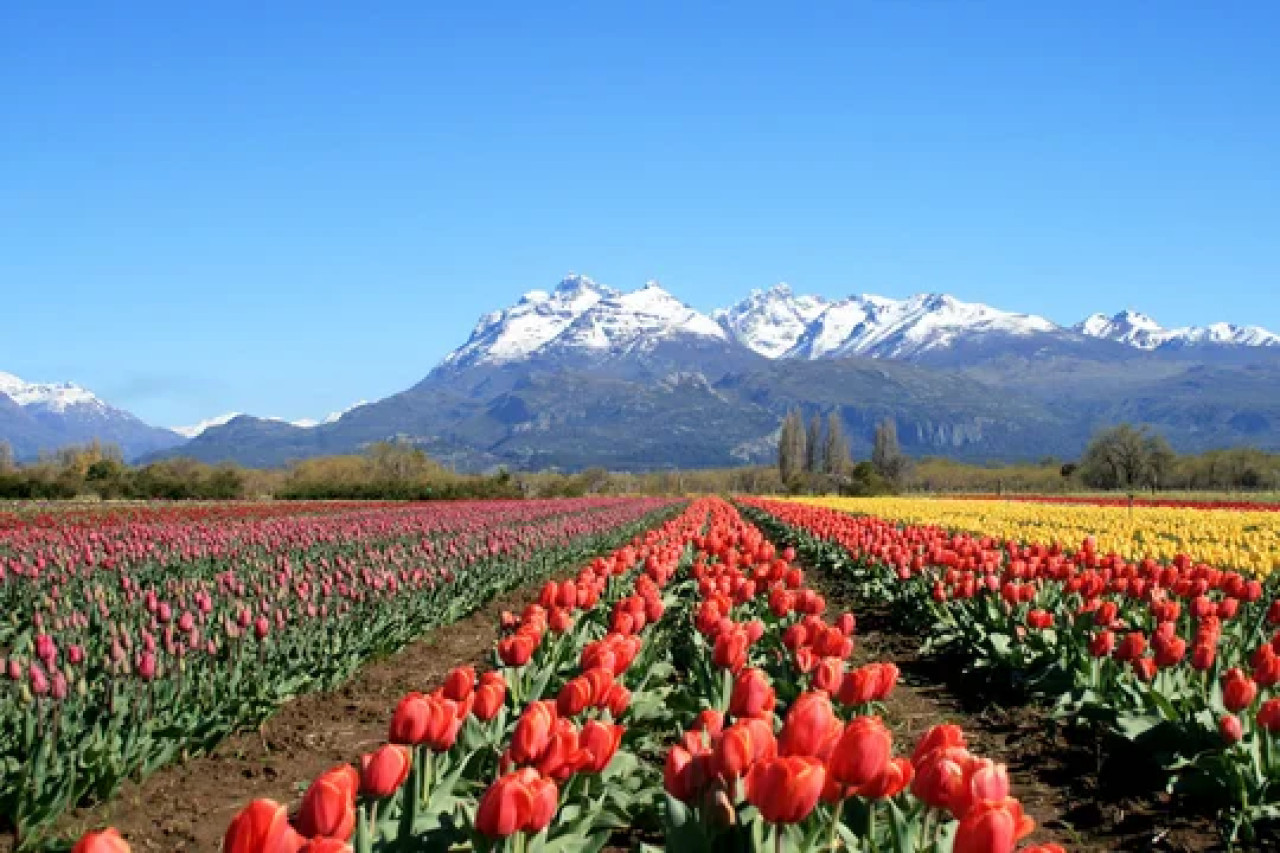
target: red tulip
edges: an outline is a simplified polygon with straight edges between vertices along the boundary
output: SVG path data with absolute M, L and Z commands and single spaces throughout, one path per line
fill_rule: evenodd
M 1252 705 L 1258 694 L 1258 685 L 1238 668 L 1233 667 L 1225 673 L 1223 683 L 1223 699 L 1225 707 L 1234 714 Z
M 446 676 L 441 692 L 443 697 L 458 702 L 465 702 L 473 693 L 476 676 L 474 668 L 469 666 L 460 666 L 450 671 Z
M 823 790 L 826 779 L 826 771 L 819 759 L 797 755 L 762 760 L 752 766 L 746 780 L 746 797 L 768 822 L 782 824 L 797 823 L 805 818 L 813 811 Z
M 500 658 L 506 666 L 517 667 L 522 667 L 528 664 L 538 644 L 537 635 L 522 630 L 514 634 L 503 638 L 498 642 L 497 650 Z
M 741 671 L 735 678 L 730 700 L 729 713 L 735 717 L 760 717 L 772 714 L 776 701 L 775 691 L 764 672 L 755 668 L 749 668 Z
M 914 769 L 909 759 L 905 757 L 900 757 L 889 761 L 880 776 L 857 789 L 856 793 L 862 797 L 872 799 L 886 799 L 894 797 L 903 791 L 912 780 L 914 775 Z
M 559 718 L 555 722 L 549 742 L 546 748 L 536 761 L 536 767 L 541 775 L 563 782 L 589 762 L 593 756 L 580 746 L 579 733 L 572 722 L 566 718 Z
M 411 751 L 403 745 L 388 744 L 369 754 L 364 755 L 361 760 L 361 793 L 378 798 L 386 798 L 392 796 L 404 783 L 411 768 Z
M 852 671 L 846 675 L 838 689 L 838 698 L 841 703 L 852 706 L 864 705 L 883 698 L 892 687 L 892 682 L 886 689 L 883 683 L 886 676 L 891 677 L 896 684 L 897 668 L 891 664 L 871 663 Z
M 305 841 L 289 824 L 287 808 L 271 800 L 259 799 L 250 803 L 233 819 L 224 837 L 223 846 L 224 853 L 298 853 Z
M 311 838 L 322 836 L 345 840 L 350 838 L 356 826 L 355 799 L 359 786 L 358 773 L 347 764 L 326 772 L 314 781 L 304 795 L 296 820 L 299 832 L 304 836 Z
M 1243 729 L 1242 724 L 1239 718 L 1231 714 L 1227 714 L 1222 716 L 1219 722 L 1219 732 L 1225 744 L 1231 745 L 1239 742 L 1243 737 Z
M 579 676 L 566 682 L 558 694 L 556 705 L 557 711 L 562 717 L 573 717 L 583 712 L 593 701 L 593 692 L 591 684 L 586 678 Z
M 462 724 L 470 711 L 471 697 L 465 702 L 460 703 L 434 694 L 425 699 L 428 709 L 426 730 L 421 742 L 434 752 L 445 752 L 453 747 Z
M 825 657 L 819 663 L 813 674 L 813 688 L 833 694 L 839 689 L 845 675 L 845 663 L 840 657 Z
M 755 759 L 756 750 L 752 740 L 752 727 L 741 721 L 725 729 L 714 745 L 714 765 L 717 774 L 727 782 L 744 777 Z
M 1280 732 L 1280 698 L 1272 698 L 1264 702 L 1259 709 L 1256 716 L 1257 724 L 1272 734 Z
M 536 761 L 548 747 L 557 717 L 555 707 L 550 701 L 539 701 L 528 705 L 517 722 L 511 738 L 511 756 L 518 763 L 530 763 Z
M 920 761 L 913 761 L 915 773 L 911 786 L 912 793 L 930 806 L 954 812 L 963 806 L 965 799 L 964 785 L 965 781 L 965 769 L 970 759 L 969 753 L 962 748 L 954 747 L 930 750 Z
M 630 692 L 623 684 L 615 682 L 610 688 L 605 698 L 605 705 L 613 719 L 620 719 L 625 713 L 629 705 L 631 696 Z
M 721 734 L 724 729 L 725 715 L 717 710 L 713 709 L 703 709 L 698 715 L 691 730 L 705 732 L 713 738 Z
M 401 699 L 393 713 L 388 739 L 392 743 L 415 745 L 423 743 L 425 739 L 431 711 L 425 696 L 421 693 L 411 692 Z
M 780 735 L 778 739 L 780 751 L 783 755 L 790 756 L 804 755 L 823 758 L 829 753 L 840 732 L 839 723 L 827 694 L 820 692 L 808 692 L 800 695 L 789 709 Z
M 841 786 L 858 787 L 871 783 L 883 774 L 890 760 L 892 748 L 892 736 L 879 717 L 871 716 L 857 717 L 846 726 L 832 750 L 827 761 L 827 770 Z
M 506 695 L 506 684 L 500 679 L 496 682 L 486 683 L 482 682 L 475 692 L 472 707 L 472 713 L 479 721 L 486 722 L 492 720 L 504 706 Z
M 1103 629 L 1091 639 L 1089 646 L 1089 651 L 1092 656 L 1100 658 L 1108 657 L 1113 653 L 1115 646 L 1115 635 L 1109 630 Z
M 1146 649 L 1146 636 L 1140 632 L 1130 632 L 1122 638 L 1114 654 L 1115 659 L 1124 662 L 1133 662 L 1142 657 Z
M 530 771 L 523 771 L 530 794 L 530 810 L 529 817 L 525 825 L 525 832 L 537 834 L 548 827 L 558 808 L 559 793 L 558 788 L 553 780 L 537 776 Z
M 72 849 L 72 853 L 130 853 L 130 847 L 113 827 L 99 832 L 90 832 L 81 837 Z
M 938 749 L 957 748 L 962 749 L 966 747 L 966 741 L 963 731 L 959 726 L 952 724 L 940 724 L 933 727 L 921 738 L 914 751 L 911 759 L 913 764 L 918 766 L 928 754 Z
M 1010 795 L 1010 784 L 1006 766 L 983 758 L 972 758 L 965 768 L 962 796 L 956 802 L 953 809 L 957 817 L 963 818 L 977 804 L 985 800 L 1002 800 Z
M 713 757 L 709 750 L 700 743 L 696 744 L 689 743 L 672 747 L 667 754 L 664 766 L 664 789 L 674 798 L 686 803 L 692 803 L 701 793 L 713 774 Z
M 713 663 L 717 668 L 726 669 L 736 673 L 745 666 L 750 642 L 749 638 L 744 629 L 736 628 L 729 631 L 723 632 L 716 637 L 713 649 Z
M 590 720 L 583 725 L 579 738 L 580 746 L 590 754 L 591 758 L 582 768 L 583 773 L 600 774 L 610 763 L 620 744 L 623 731 L 622 726 L 604 723 L 594 720 Z
M 501 777 L 486 790 L 478 805 L 475 822 L 477 830 L 489 838 L 504 838 L 520 832 L 536 833 L 548 825 L 558 803 L 558 791 L 553 781 L 539 777 L 535 770 L 525 768 Z
M 953 853 L 1012 853 L 1017 843 L 1035 828 L 1034 820 L 1024 814 L 1020 803 L 1011 797 L 998 801 L 983 801 L 977 804 L 960 823 L 957 829 L 953 846 Z

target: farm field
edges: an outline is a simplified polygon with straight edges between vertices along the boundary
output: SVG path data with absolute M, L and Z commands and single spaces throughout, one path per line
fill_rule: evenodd
M 1180 550 L 1209 540 L 1182 515 L 1197 512 L 1213 530 L 1237 530 L 1249 546 L 1273 540 L 1276 515 L 1221 509 L 1111 507 L 929 499 L 702 499 L 610 499 L 442 504 L 205 505 L 175 512 L 135 506 L 129 519 L 95 510 L 23 515 L 4 530 L 6 587 L 40 631 L 6 635 L 15 727 L 59 737 L 56 750 L 17 740 L 5 762 L 26 778 L 5 788 L 26 840 L 81 837 L 77 851 L 170 849 L 230 851 L 567 850 L 837 850 L 947 853 L 1247 849 L 1274 843 L 1280 715 L 1279 605 L 1264 572 L 1215 567 Z M 193 642 L 181 614 L 202 612 L 202 592 L 223 598 L 197 623 L 226 650 Z M 1104 551 L 1108 535 L 1117 543 L 1164 542 L 1178 550 L 1142 558 Z M 106 605 L 125 627 L 109 627 L 100 608 L 77 620 L 80 601 Z M 82 772 L 92 767 L 108 787 L 85 787 Z M 68 668 L 88 689 L 71 690 Z
M 0 598 L 3 604 L 0 645 L 5 661 L 3 739 L 0 743 L 0 811 L 17 840 L 29 839 L 75 803 L 110 800 L 124 782 L 208 749 L 233 731 L 257 724 L 289 698 L 341 684 L 365 661 L 394 651 L 430 628 L 452 622 L 499 593 L 598 554 L 676 509 L 671 500 L 606 498 L 550 501 L 434 504 L 213 504 L 184 507 L 130 506 L 121 510 L 72 508 L 5 515 L 0 530 Z
M 299 802 L 248 797 L 226 826 L 222 848 L 229 851 L 455 849 L 585 850 L 642 848 L 691 849 L 854 849 L 1057 850 L 1051 845 L 1033 846 L 1035 821 L 1023 808 L 1002 764 L 980 757 L 959 726 L 902 727 L 881 714 L 899 679 L 895 665 L 882 660 L 855 662 L 856 616 L 828 604 L 789 550 L 777 548 L 729 502 L 704 497 L 663 522 L 652 504 L 577 508 L 582 512 L 643 514 L 648 522 L 602 556 L 581 559 L 576 574 L 543 585 L 521 610 L 501 614 L 488 668 L 464 664 L 446 673 L 434 690 L 409 690 L 384 710 L 385 745 L 372 744 L 315 778 Z M 953 767 L 972 779 L 973 793 L 960 801 L 937 786 Z M 79 850 L 128 850 L 112 829 L 84 835 Z M 165 844 L 139 825 L 133 839 L 141 850 Z
M 1197 812 L 1215 819 L 1225 844 L 1246 848 L 1275 843 L 1275 821 L 1280 803 L 1275 733 L 1280 731 L 1279 602 L 1267 574 L 1274 568 L 1275 516 L 1236 511 L 1159 508 L 1130 511 L 1120 508 L 905 499 L 749 501 L 752 517 L 810 561 L 846 578 L 861 601 L 881 606 L 902 630 L 919 635 L 928 654 L 951 663 L 960 680 L 1039 707 L 1048 722 L 1083 735 L 1095 746 L 1103 773 L 1125 781 L 1130 793 L 1168 794 L 1168 811 Z M 1146 557 L 1138 548 L 1141 542 L 1158 543 Z M 1214 536 L 1234 543 L 1231 548 L 1214 544 Z

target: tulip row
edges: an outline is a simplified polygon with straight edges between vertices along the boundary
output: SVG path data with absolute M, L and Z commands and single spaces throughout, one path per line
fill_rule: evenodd
M 1159 507 L 1123 508 L 1112 506 L 995 500 L 909 497 L 885 497 L 877 498 L 815 498 L 802 501 L 840 511 L 868 515 L 906 525 L 936 526 L 981 537 L 1037 543 L 1059 550 L 1089 538 L 1098 554 L 1114 553 L 1130 561 L 1154 560 L 1168 563 L 1182 558 L 1263 578 L 1280 569 L 1280 513 L 1272 511 Z
M 0 723 L 11 735 L 0 742 L 0 812 L 24 839 L 77 801 L 109 799 L 124 779 L 148 773 L 179 755 L 207 749 L 231 731 L 259 722 L 287 698 L 340 683 L 368 658 L 394 650 L 431 627 L 451 622 L 503 590 L 528 582 L 612 547 L 674 510 L 670 502 L 633 499 L 423 505 L 295 505 L 293 514 L 239 508 L 151 512 L 144 523 L 109 523 L 109 513 L 62 527 L 35 526 L 7 532 L 0 544 L 0 653 L 6 678 L 0 680 Z
M 518 614 L 503 614 L 503 635 L 495 647 L 496 669 L 478 676 L 469 666 L 453 670 L 433 694 L 406 694 L 392 713 L 387 744 L 362 759 L 359 773 L 349 766 L 336 767 L 312 783 L 292 819 L 285 807 L 269 800 L 254 801 L 233 820 L 224 840 L 225 853 L 272 853 L 321 850 L 374 851 L 468 847 L 482 851 L 505 847 L 524 851 L 599 849 L 612 831 L 628 822 L 634 793 L 641 790 L 635 739 L 626 750 L 619 719 L 641 720 L 647 713 L 645 701 L 633 702 L 631 687 L 642 694 L 669 673 L 642 654 L 666 607 L 660 592 L 685 556 L 686 543 L 704 523 L 707 507 L 696 503 L 678 517 L 583 568 L 573 580 L 546 584 L 537 602 Z
M 972 494 L 968 495 L 954 495 L 956 499 L 992 501 L 1012 501 L 1055 504 L 1115 507 L 1161 507 L 1183 509 L 1247 511 L 1254 512 L 1280 511 L 1280 501 L 1252 500 L 1226 500 L 1155 498 L 1133 496 L 1111 497 L 1099 495 Z
M 1280 727 L 1280 603 L 1259 581 L 1180 558 L 1166 564 L 1147 559 L 1133 564 L 1113 554 L 1099 554 L 1090 538 L 1077 551 L 951 532 L 938 527 L 906 525 L 797 503 L 745 500 L 753 517 L 818 563 L 852 580 L 868 599 L 889 602 L 907 627 L 927 637 L 926 649 L 953 655 L 985 678 L 1000 677 L 1050 705 L 1064 722 L 1085 721 L 1111 743 L 1134 745 L 1126 754 L 1149 755 L 1165 773 L 1169 788 L 1220 808 L 1229 840 L 1252 839 L 1280 809 L 1280 753 L 1275 746 Z
M 826 622 L 824 597 L 804 584 L 804 572 L 723 500 L 707 499 L 694 502 L 681 516 L 582 570 L 573 581 L 546 585 L 538 601 L 519 615 L 505 614 L 491 673 L 455 669 L 435 693 L 405 695 L 392 714 L 388 742 L 353 767 L 336 767 L 312 783 L 295 814 L 271 801 L 255 801 L 236 817 L 225 836 L 225 853 L 450 849 L 535 851 L 600 849 L 626 831 L 662 838 L 667 850 L 816 849 L 1010 853 L 1033 826 L 1011 794 L 1005 768 L 969 754 L 961 730 L 944 724 L 929 732 L 909 756 L 893 757 L 893 736 L 877 713 L 897 684 L 897 668 L 886 662 L 849 669 L 856 622 L 851 613 Z M 114 837 L 90 835 L 79 853 L 98 853 L 92 843 L 117 844 Z M 1052 844 L 1024 850 L 1062 851 Z
M 779 555 L 756 527 L 727 507 L 712 532 L 700 542 L 693 568 L 693 644 L 682 665 L 705 704 L 667 753 L 665 768 L 665 837 L 668 849 L 713 849 L 952 851 L 959 853 L 1010 853 L 1035 827 L 1011 793 L 1006 768 L 968 753 L 961 729 L 945 724 L 928 731 L 909 757 L 893 757 L 893 736 L 880 715 L 883 701 L 895 690 L 899 670 L 889 662 L 848 669 L 857 620 L 847 612 L 827 623 L 823 596 L 807 587 L 790 548 Z M 1057 845 L 1038 845 L 1024 850 L 1062 853 Z

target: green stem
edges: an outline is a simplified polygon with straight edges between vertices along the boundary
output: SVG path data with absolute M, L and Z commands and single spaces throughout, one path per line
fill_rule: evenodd
M 841 820 L 844 801 L 840 800 L 835 806 L 831 827 L 828 846 L 832 850 L 838 849 L 837 844 L 838 830 Z
M 873 853 L 877 850 L 876 837 L 876 815 L 875 800 L 868 801 L 868 816 L 867 823 L 868 845 L 869 851 Z
M 931 844 L 930 834 L 932 827 L 933 810 L 932 807 L 926 806 L 921 830 L 920 853 L 925 853 Z

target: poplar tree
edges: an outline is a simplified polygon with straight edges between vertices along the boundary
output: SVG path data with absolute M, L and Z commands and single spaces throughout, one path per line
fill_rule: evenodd
M 892 418 L 885 418 L 876 428 L 873 452 L 871 462 L 876 473 L 892 483 L 897 484 L 905 474 L 907 461 L 901 451 L 896 429 L 896 424 Z
M 848 443 L 843 433 L 842 422 L 839 415 L 835 410 L 828 414 L 824 456 L 824 472 L 833 477 L 840 477 L 846 474 L 851 466 L 851 455 Z
M 821 417 L 816 413 L 812 417 L 809 424 L 806 442 L 806 456 L 805 471 L 811 474 L 820 473 L 825 469 L 823 460 L 824 454 Z
M 778 458 L 780 475 L 785 486 L 792 484 L 803 474 L 806 461 L 806 435 L 802 414 L 797 410 L 791 410 L 784 419 L 779 436 Z

